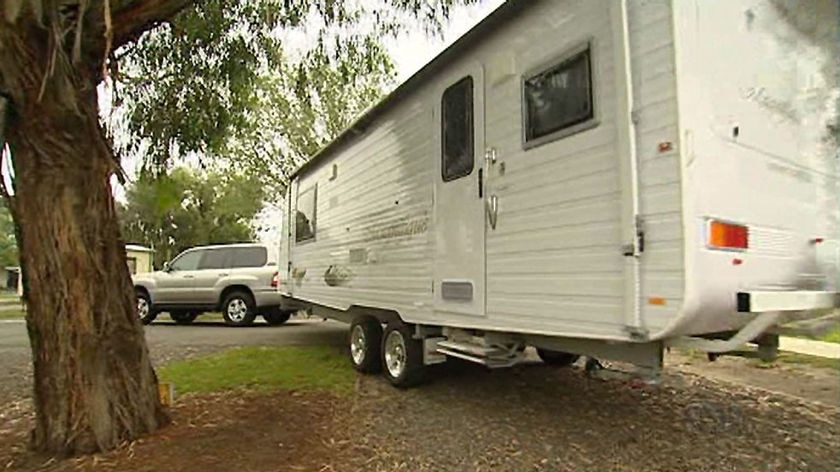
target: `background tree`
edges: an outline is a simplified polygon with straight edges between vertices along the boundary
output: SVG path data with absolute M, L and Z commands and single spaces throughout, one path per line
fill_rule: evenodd
M 15 236 L 15 230 L 12 218 L 4 202 L 0 206 L 0 267 L 18 266 L 18 253 Z
M 236 130 L 248 128 L 248 113 L 255 99 L 251 87 L 262 74 L 284 63 L 282 32 L 299 28 L 309 18 L 317 20 L 316 37 L 328 39 L 333 32 L 336 46 L 325 50 L 333 57 L 343 57 L 345 44 L 356 48 L 369 66 L 382 57 L 379 39 L 419 19 L 434 29 L 456 0 L 381 0 L 374 2 L 339 2 L 328 0 L 79 0 L 4 0 L 0 25 L 0 122 L 5 122 L 1 134 L 11 150 L 12 189 L 1 188 L 16 223 L 27 306 L 27 326 L 33 351 L 35 425 L 32 438 L 34 448 L 50 453 L 71 454 L 108 449 L 160 427 L 168 421 L 157 396 L 156 379 L 139 322 L 109 179 L 120 172 L 110 139 L 100 124 L 97 87 L 105 76 L 120 77 L 119 63 L 134 64 L 145 74 L 115 92 L 135 93 L 134 102 L 147 104 L 129 113 L 130 130 L 145 137 L 151 170 L 166 167 L 168 159 L 195 153 L 210 159 L 219 156 Z M 300 84 L 310 83 L 303 66 Z M 155 100 L 154 89 L 166 92 Z
M 185 249 L 199 245 L 244 242 L 252 241 L 255 237 L 254 218 L 262 207 L 265 191 L 255 178 L 241 174 L 212 172 L 199 174 L 184 168 L 176 168 L 170 173 L 156 178 L 146 174 L 127 188 L 126 203 L 118 208 L 123 237 L 127 241 L 147 245 L 155 250 L 155 266 L 159 267 Z

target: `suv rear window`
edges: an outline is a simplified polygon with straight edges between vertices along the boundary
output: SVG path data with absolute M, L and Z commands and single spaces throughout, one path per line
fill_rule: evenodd
M 267 249 L 264 247 L 237 247 L 235 248 L 229 248 L 230 256 L 230 266 L 233 268 L 237 268 L 260 267 L 265 266 L 267 262 Z
M 227 257 L 228 252 L 223 249 L 209 249 L 204 251 L 204 254 L 198 268 L 201 270 L 204 269 L 222 269 L 227 267 L 228 258 Z

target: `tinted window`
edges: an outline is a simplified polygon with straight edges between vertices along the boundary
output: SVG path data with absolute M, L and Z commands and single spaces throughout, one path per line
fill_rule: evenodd
M 298 194 L 295 224 L 295 242 L 301 242 L 306 241 L 314 238 L 316 229 L 316 201 L 317 187 L 313 187 Z
M 594 118 L 590 61 L 590 50 L 586 49 L 559 64 L 528 78 L 524 81 L 525 119 L 525 141 L 529 142 L 552 134 Z
M 231 267 L 236 268 L 261 267 L 267 264 L 267 250 L 263 247 L 237 247 L 228 249 L 230 253 L 231 263 Z
M 442 176 L 444 181 L 450 181 L 468 175 L 472 172 L 474 164 L 473 94 L 473 82 L 472 77 L 467 77 L 451 86 L 443 93 L 442 102 Z
M 202 251 L 191 251 L 189 252 L 183 253 L 174 260 L 170 265 L 172 269 L 177 271 L 196 270 L 202 256 Z
M 227 267 L 227 253 L 225 249 L 212 249 L 204 251 L 204 255 L 199 265 L 199 269 L 221 269 Z

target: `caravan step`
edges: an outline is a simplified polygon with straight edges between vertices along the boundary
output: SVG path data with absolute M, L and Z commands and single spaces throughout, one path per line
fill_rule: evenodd
M 462 352 L 440 347 L 437 350 L 438 353 L 476 363 L 492 368 L 504 368 L 512 366 L 519 362 L 521 356 L 513 356 L 505 358 L 500 358 L 477 356 Z
M 505 352 L 494 346 L 488 346 L 464 342 L 460 342 L 447 340 L 437 342 L 438 347 L 461 352 L 475 356 L 479 356 L 484 357 L 499 354 Z

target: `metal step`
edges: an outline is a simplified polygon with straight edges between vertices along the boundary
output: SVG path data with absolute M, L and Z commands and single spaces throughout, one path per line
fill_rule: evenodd
M 445 348 L 437 348 L 438 353 L 457 358 L 484 365 L 490 368 L 503 368 L 512 366 L 519 362 L 519 356 L 514 356 L 506 358 L 481 357 L 458 351 Z
M 485 345 L 481 344 L 460 341 L 446 340 L 437 341 L 436 348 L 436 352 L 441 354 L 477 363 L 492 368 L 510 367 L 520 361 L 522 357 L 521 352 L 514 352 L 502 346 Z
M 461 352 L 476 356 L 482 357 L 491 356 L 495 354 L 499 354 L 501 350 L 499 348 L 492 346 L 488 346 L 464 342 L 453 341 L 449 340 L 444 340 L 437 343 L 438 347 Z

